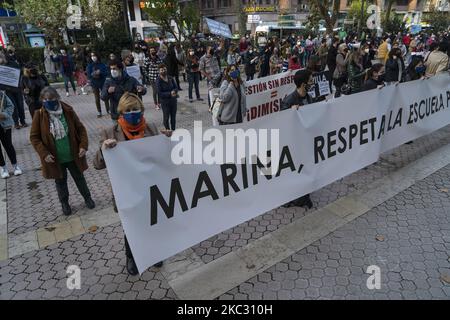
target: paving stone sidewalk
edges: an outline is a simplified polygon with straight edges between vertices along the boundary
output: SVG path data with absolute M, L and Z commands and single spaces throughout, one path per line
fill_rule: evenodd
M 448 188 L 450 167 L 446 167 L 347 225 L 220 297 L 221 298 L 269 299 L 330 298 L 420 298 L 427 297 L 448 299 L 450 295 L 448 285 L 440 277 L 449 273 L 449 242 L 450 228 L 448 214 L 450 207 L 447 194 L 438 188 Z M 0 262 L 0 299 L 41 298 L 76 299 L 80 298 L 143 299 L 177 298 L 162 275 L 157 269 L 149 269 L 140 279 L 126 275 L 123 248 L 123 234 L 120 224 L 115 224 L 57 244 Z M 450 142 L 450 126 L 417 140 L 411 145 L 404 145 L 383 155 L 378 162 L 312 194 L 315 209 L 308 211 L 301 208 L 278 208 L 200 243 L 192 249 L 204 263 L 208 263 L 310 213 L 358 189 L 363 190 L 370 183 L 399 169 Z M 7 179 L 8 236 L 12 237 L 67 219 L 62 216 L 53 181 L 47 181 L 42 178 L 37 157 L 29 142 L 29 128 L 13 131 L 14 144 L 24 171 L 23 176 Z M 88 130 L 90 141 L 88 160 L 90 164 L 98 147 L 98 129 L 112 123 L 107 117 L 97 119 L 93 95 L 69 97 L 67 101 L 72 104 Z M 206 103 L 189 103 L 186 99 L 187 91 L 183 90 L 179 104 L 178 127 L 192 129 L 194 120 L 202 120 L 205 126 L 210 126 L 211 122 Z M 91 167 L 85 174 L 99 210 L 111 206 L 111 191 L 106 169 L 98 172 Z M 398 279 L 399 286 L 385 284 L 379 292 L 364 290 L 367 277 L 363 270 L 369 264 L 379 264 L 386 279 Z M 71 264 L 81 265 L 83 281 L 82 290 L 70 291 L 66 288 L 66 267 Z M 70 200 L 76 215 L 84 215 L 91 212 L 84 208 L 83 200 L 69 178 Z M 150 93 L 143 99 L 147 108 L 146 118 L 162 128 L 162 112 L 154 110 Z M 373 234 L 384 234 L 385 241 L 376 241 Z M 202 96 L 206 98 L 204 82 L 201 87 Z M 419 280 L 426 280 L 428 288 Z

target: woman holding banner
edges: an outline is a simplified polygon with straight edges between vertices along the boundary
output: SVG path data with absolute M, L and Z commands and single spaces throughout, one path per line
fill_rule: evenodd
M 221 105 L 218 111 L 218 120 L 220 125 L 224 125 L 240 123 L 244 121 L 246 114 L 246 103 L 245 88 L 241 78 L 239 69 L 235 66 L 228 66 L 225 71 L 224 80 L 221 86 L 219 97 L 221 101 Z
M 109 149 L 114 148 L 118 143 L 158 135 L 158 130 L 155 124 L 146 121 L 144 117 L 144 106 L 142 101 L 136 94 L 125 92 L 120 99 L 117 110 L 119 114 L 119 118 L 117 124 L 105 129 L 101 132 L 100 147 L 94 159 L 94 166 L 97 170 L 106 169 L 106 164 L 102 152 L 103 149 Z M 137 275 L 138 271 L 129 244 L 125 235 L 125 250 L 127 261 L 127 270 L 130 275 Z M 172 131 L 162 131 L 161 132 L 170 138 Z M 164 262 L 158 262 L 154 267 L 161 267 Z M 114 196 L 113 198 L 114 210 L 117 212 Z

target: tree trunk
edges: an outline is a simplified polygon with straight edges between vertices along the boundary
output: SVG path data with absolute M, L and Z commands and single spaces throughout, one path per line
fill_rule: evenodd
M 386 22 L 390 20 L 390 17 L 392 9 L 393 3 L 396 1 L 394 0 L 388 0 L 388 6 L 386 10 L 386 14 L 385 18 Z

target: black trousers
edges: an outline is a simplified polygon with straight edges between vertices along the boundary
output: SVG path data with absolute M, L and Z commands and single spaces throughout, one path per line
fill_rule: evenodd
M 0 128 L 0 139 L 1 143 L 5 149 L 9 159 L 12 165 L 16 165 L 17 164 L 16 153 L 14 147 L 12 143 L 12 129 L 7 129 L 5 130 L 1 125 Z M 3 153 L 0 146 L 0 166 L 2 167 L 6 165 L 5 160 L 3 156 Z
M 29 112 L 31 116 L 31 119 L 33 119 L 34 115 L 35 112 L 40 109 L 41 106 L 40 105 L 33 102 L 29 103 L 28 106 Z
M 6 95 L 10 98 L 14 105 L 14 111 L 12 116 L 14 121 L 15 125 L 21 124 L 25 124 L 25 120 L 24 103 L 23 97 L 21 93 L 19 93 L 8 91 Z
M 155 105 L 157 105 L 161 102 L 159 102 L 159 97 L 156 85 L 156 82 L 152 81 L 154 82 L 151 82 L 150 84 L 152 88 L 153 100 Z
M 95 103 L 97 108 L 98 113 L 101 113 L 101 109 L 100 94 L 101 89 L 100 88 L 96 88 L 92 87 L 92 88 L 94 95 L 95 99 Z M 105 102 L 104 100 L 105 106 L 105 110 L 106 108 L 107 113 L 109 113 L 109 100 L 108 98 Z
M 199 83 L 200 79 L 200 74 L 199 72 L 196 72 L 192 73 L 188 73 L 187 76 L 189 84 L 189 99 L 192 100 L 193 96 L 193 89 L 195 85 L 195 92 L 198 100 L 199 99 L 200 99 Z
M 163 111 L 163 122 L 166 129 L 167 130 L 175 130 L 176 126 L 177 103 L 176 99 L 165 100 L 167 101 L 162 100 L 161 103 L 161 107 Z M 170 120 L 170 127 L 169 124 L 169 118 Z
M 55 179 L 56 188 L 58 195 L 59 200 L 62 202 L 68 202 L 69 198 L 69 192 L 67 182 L 67 171 L 68 169 L 80 193 L 84 199 L 90 198 L 91 196 L 87 183 L 83 174 L 79 169 L 74 161 L 60 164 L 61 169 L 63 173 L 63 178 L 59 179 Z

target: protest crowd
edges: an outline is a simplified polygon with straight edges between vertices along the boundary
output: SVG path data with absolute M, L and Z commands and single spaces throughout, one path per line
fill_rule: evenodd
M 207 100 L 214 126 L 246 122 L 246 82 L 296 69 L 294 80 L 297 89 L 281 101 L 281 111 L 305 105 L 405 82 L 428 78 L 449 71 L 449 33 L 422 33 L 413 35 L 406 33 L 385 34 L 381 37 L 350 34 L 345 37 L 329 34 L 303 36 L 292 34 L 285 38 L 272 37 L 260 45 L 247 36 L 235 42 L 217 37 L 206 43 L 195 37 L 181 44 L 170 43 L 162 37 L 156 47 L 140 40 L 125 52 L 114 52 L 105 58 L 87 47 L 75 46 L 73 48 L 46 46 L 43 59 L 45 70 L 38 70 L 38 61 L 21 61 L 12 46 L 0 50 L 0 65 L 21 69 L 21 78 L 17 88 L 0 85 L 0 139 L 12 166 L 14 175 L 22 175 L 12 140 L 13 131 L 31 125 L 25 121 L 25 103 L 32 119 L 30 140 L 41 161 L 43 177 L 55 180 L 55 185 L 64 215 L 71 215 L 67 177 L 69 171 L 85 201 L 86 206 L 91 209 L 96 208 L 83 173 L 87 169 L 86 152 L 88 148 L 88 135 L 74 108 L 61 100 L 60 94 L 48 83 L 62 77 L 66 96 L 93 93 L 92 104 L 96 109 L 98 117 L 109 116 L 113 122 L 101 134 L 101 147 L 97 151 L 94 167 L 98 169 L 107 168 L 101 152 L 103 148 L 114 148 L 119 142 L 162 134 L 169 136 L 177 127 L 177 101 L 182 90 L 186 90 L 189 103 Z M 154 124 L 145 120 L 142 96 L 151 91 L 153 103 L 150 107 L 160 110 L 165 130 L 159 131 Z M 327 95 L 319 96 L 311 94 L 314 84 L 313 77 L 322 72 L 328 80 L 330 89 Z M 133 275 L 138 273 L 129 245 L 125 239 L 128 272 Z M 311 198 L 307 195 L 284 206 L 312 206 Z M 10 176 L 2 151 L 0 155 L 1 178 L 6 179 Z M 208 97 L 201 97 L 199 87 L 202 81 L 206 82 L 209 92 Z

